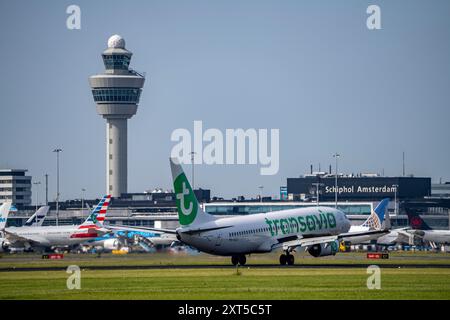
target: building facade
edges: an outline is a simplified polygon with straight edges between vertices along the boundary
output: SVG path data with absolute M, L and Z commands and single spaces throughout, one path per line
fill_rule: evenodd
M 32 195 L 31 190 L 31 176 L 26 176 L 25 174 L 28 170 L 18 169 L 0 169 L 0 203 L 7 202 L 11 202 L 17 206 L 31 205 L 32 200 L 31 199 Z
M 400 200 L 409 199 L 420 199 L 431 195 L 431 178 L 413 177 L 385 177 L 375 176 L 371 177 L 361 176 L 338 176 L 337 183 L 337 195 L 339 201 L 376 201 L 384 198 L 388 198 Z M 317 190 L 319 191 L 319 199 L 325 201 L 333 201 L 335 198 L 335 176 L 329 175 L 310 175 L 302 177 L 287 179 L 288 197 L 293 200 L 302 200 L 316 198 Z
M 432 184 L 431 189 L 431 193 L 433 197 L 450 198 L 450 182 L 444 182 L 446 183 Z

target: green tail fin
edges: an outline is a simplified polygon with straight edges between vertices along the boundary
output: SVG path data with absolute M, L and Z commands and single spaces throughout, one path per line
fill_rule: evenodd
M 170 158 L 170 162 L 174 187 L 174 191 L 176 195 L 176 202 L 179 220 L 180 224 L 183 226 L 187 226 L 199 223 L 207 222 L 215 219 L 214 217 L 204 212 L 201 208 L 189 182 L 178 160 L 174 158 Z

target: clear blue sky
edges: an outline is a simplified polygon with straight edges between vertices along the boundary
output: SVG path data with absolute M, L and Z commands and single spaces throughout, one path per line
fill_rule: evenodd
M 240 195 L 253 196 L 259 192 L 258 186 L 265 185 L 264 194 L 277 196 L 287 177 L 293 177 L 308 171 L 310 163 L 327 168 L 335 151 L 341 153 L 340 167 L 343 172 L 383 172 L 387 175 L 400 175 L 402 170 L 402 151 L 406 151 L 406 172 L 418 176 L 430 176 L 435 180 L 449 181 L 450 92 L 450 0 L 361 1 L 266 1 L 262 0 L 198 1 L 2 1 L 0 5 L 1 73 L 0 167 L 27 168 L 35 180 L 42 180 L 46 172 L 50 174 L 50 198 L 54 198 L 56 162 L 52 149 L 58 145 L 64 149 L 61 158 L 61 191 L 63 199 L 80 197 L 81 188 L 86 188 L 88 197 L 99 197 L 105 190 L 105 121 L 96 113 L 88 82 L 88 76 L 103 71 L 101 54 L 110 35 L 117 33 L 125 38 L 128 49 L 134 52 L 131 65 L 134 69 L 147 72 L 147 77 L 137 115 L 129 121 L 129 192 L 138 192 L 155 187 L 172 188 L 168 158 L 173 144 L 169 136 L 175 128 L 192 128 L 194 120 L 202 120 L 206 128 L 280 128 L 280 170 L 276 176 L 260 176 L 258 166 L 197 166 L 195 184 L 212 189 L 214 195 L 230 197 Z M 370 31 L 366 28 L 366 9 L 369 4 L 378 4 L 382 11 L 382 30 Z M 82 14 L 82 30 L 67 30 L 65 9 L 71 4 L 80 5 Z

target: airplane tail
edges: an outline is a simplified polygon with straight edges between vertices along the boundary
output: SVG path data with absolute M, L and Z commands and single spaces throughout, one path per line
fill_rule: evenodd
M 409 219 L 409 224 L 412 229 L 421 230 L 430 230 L 432 229 L 420 216 L 418 211 L 413 209 L 408 209 L 407 211 L 408 221 Z
M 50 207 L 48 206 L 42 206 L 44 207 L 40 207 L 25 223 L 24 226 L 42 226 L 43 223 L 46 216 L 48 212 Z
M 111 195 L 105 195 L 87 218 L 80 227 L 81 228 L 91 227 L 98 226 L 102 226 L 104 222 L 106 216 L 107 210 L 109 206 L 111 198 Z
M 362 224 L 363 227 L 367 227 L 371 230 L 381 230 L 384 225 L 385 227 L 385 224 L 383 224 L 385 218 L 386 210 L 388 206 L 389 202 L 388 198 L 382 200 L 372 212 L 368 219 Z
M 215 217 L 205 212 L 201 207 L 180 164 L 177 158 L 170 158 L 170 165 L 173 179 L 174 191 L 176 195 L 176 202 L 179 220 L 180 224 L 183 226 L 194 226 L 203 223 L 215 220 Z
M 3 230 L 6 226 L 6 224 L 11 206 L 11 203 L 9 202 L 4 202 L 0 207 L 0 230 Z

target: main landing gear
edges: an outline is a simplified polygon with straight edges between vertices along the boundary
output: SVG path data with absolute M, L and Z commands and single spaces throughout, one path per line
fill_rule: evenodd
M 279 259 L 280 265 L 294 265 L 295 259 L 293 255 L 288 252 L 285 253 L 287 254 L 281 254 Z
M 231 261 L 233 265 L 238 265 L 238 264 L 242 266 L 246 264 L 246 256 L 244 255 L 235 255 L 231 257 Z

